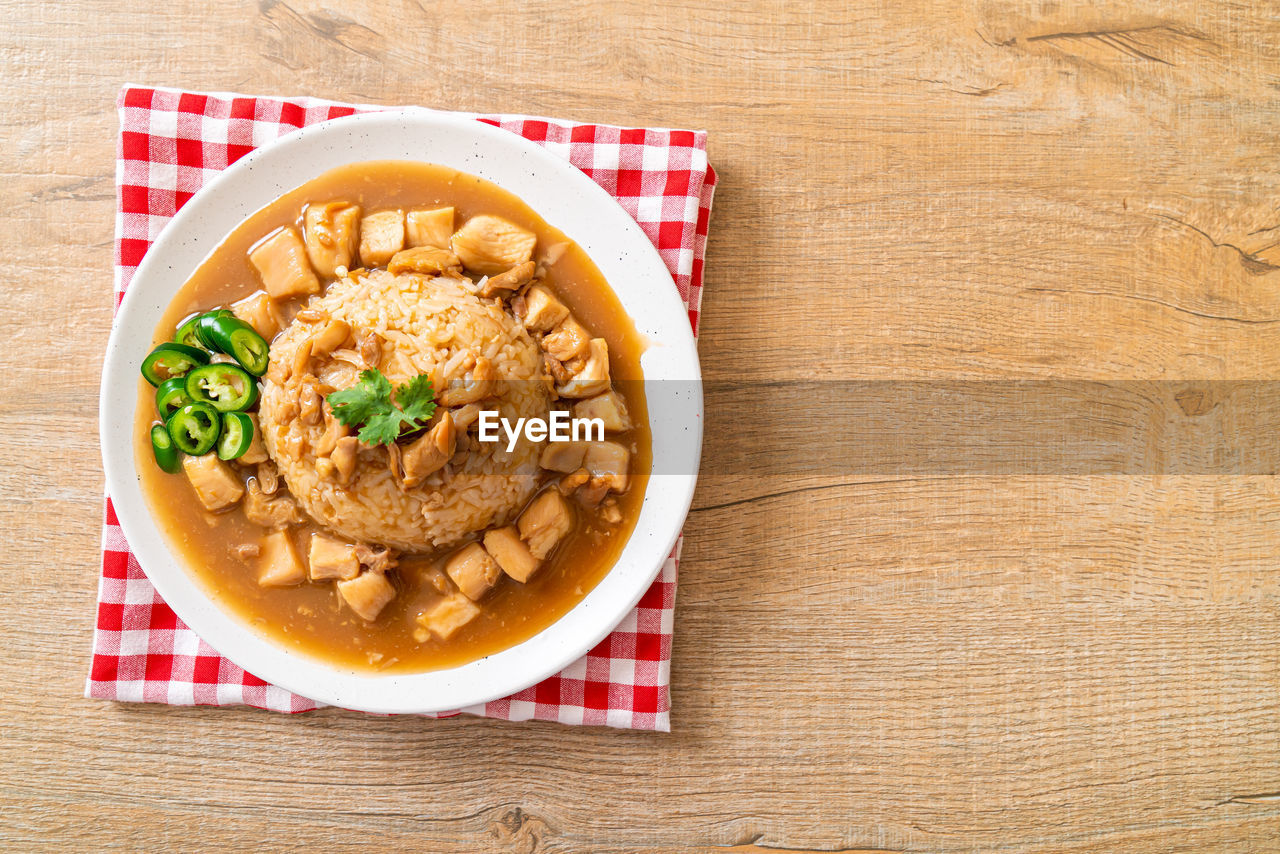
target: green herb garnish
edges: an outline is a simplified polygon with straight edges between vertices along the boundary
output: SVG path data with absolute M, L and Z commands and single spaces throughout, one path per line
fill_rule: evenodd
M 326 398 L 334 417 L 348 427 L 360 427 L 358 439 L 365 444 L 392 444 L 405 429 L 412 431 L 422 428 L 432 416 L 436 408 L 431 380 L 428 375 L 420 375 L 394 389 L 394 398 L 390 381 L 377 368 L 361 372 L 358 382 L 352 387 L 329 394 Z

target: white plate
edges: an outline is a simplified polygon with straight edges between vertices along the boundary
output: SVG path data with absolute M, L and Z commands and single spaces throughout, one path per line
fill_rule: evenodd
M 674 545 L 692 500 L 701 445 L 702 405 L 699 364 L 686 313 L 664 263 L 638 226 L 605 191 L 567 162 L 515 134 L 475 121 L 417 109 L 356 115 L 305 128 L 254 151 L 209 181 L 168 224 L 137 270 L 116 317 L 106 355 L 100 401 L 100 427 L 107 487 L 129 545 L 149 579 L 182 620 L 220 653 L 254 675 L 318 702 L 378 713 L 440 712 L 489 701 L 523 689 L 564 668 L 604 638 L 638 602 Z M 649 404 L 655 471 L 672 469 L 659 462 L 683 460 L 676 472 L 651 476 L 635 530 L 614 567 L 578 605 L 548 628 L 519 645 L 462 666 L 418 674 L 374 675 L 349 670 L 278 645 L 211 600 L 161 534 L 141 494 L 134 466 L 155 464 L 149 457 L 134 460 L 132 435 L 137 399 L 138 370 L 161 316 L 181 285 L 240 222 L 282 194 L 338 166 L 358 161 L 394 159 L 436 163 L 483 177 L 513 193 L 584 248 L 609 281 L 640 332 L 652 343 L 641 359 L 647 387 L 664 386 Z

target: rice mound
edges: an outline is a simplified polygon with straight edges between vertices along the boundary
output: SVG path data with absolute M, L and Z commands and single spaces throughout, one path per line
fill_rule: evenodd
M 259 416 L 265 445 L 293 496 L 313 519 L 346 538 L 420 552 L 446 547 L 481 529 L 507 522 L 525 505 L 537 485 L 539 445 L 523 438 L 509 454 L 504 435 L 498 443 L 470 443 L 469 451 L 455 456 L 451 464 L 412 488 L 402 489 L 390 472 L 386 448 L 362 448 L 351 483 L 343 487 L 317 473 L 315 446 L 325 432 L 325 424 L 309 425 L 296 415 L 297 385 L 279 381 L 282 370 L 272 369 L 264 380 Z M 446 379 L 470 356 L 486 356 L 498 372 L 497 394 L 480 402 L 483 409 L 497 410 L 507 419 L 549 416 L 550 403 L 540 350 L 520 322 L 495 301 L 479 300 L 459 279 L 377 271 L 339 281 L 303 307 L 349 323 L 357 343 L 372 333 L 382 344 L 378 367 L 395 386 L 423 373 Z M 336 390 L 353 386 L 366 366 L 355 349 L 340 349 L 331 354 L 310 358 L 308 372 Z M 294 320 L 270 345 L 271 366 L 292 365 L 299 349 L 324 325 Z

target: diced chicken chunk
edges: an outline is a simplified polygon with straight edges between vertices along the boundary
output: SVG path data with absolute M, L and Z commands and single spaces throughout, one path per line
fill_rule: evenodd
M 481 613 L 481 609 L 463 594 L 453 594 L 440 602 L 417 618 L 420 625 L 429 630 L 440 638 L 446 640 Z
M 262 436 L 260 424 L 256 413 L 250 413 L 249 417 L 253 426 L 253 435 L 249 449 L 236 461 L 248 465 L 256 465 L 269 459 Z
M 457 431 L 466 431 L 478 420 L 481 409 L 480 405 L 476 403 L 471 403 L 460 407 L 451 411 L 450 415 Z
M 334 467 L 339 484 L 344 486 L 349 483 L 356 467 L 359 444 L 358 438 L 354 436 L 347 436 L 338 440 L 333 451 L 329 457 Z
M 418 209 L 410 210 L 406 216 L 406 242 L 409 247 L 428 246 L 447 250 L 454 230 L 454 207 L 446 207 L 430 210 Z
M 244 499 L 244 510 L 246 518 L 251 522 L 266 528 L 275 529 L 283 528 L 301 521 L 298 509 L 292 498 L 282 494 L 274 497 L 264 493 L 256 478 L 251 478 Z
M 586 453 L 584 464 L 593 478 L 598 478 L 609 484 L 609 490 L 620 493 L 627 491 L 629 484 L 629 471 L 630 453 L 627 448 L 618 443 L 606 441 L 591 443 Z
M 388 271 L 394 274 L 409 273 L 437 276 L 451 270 L 460 270 L 461 262 L 451 250 L 428 246 L 419 246 L 401 250 L 395 253 L 388 263 Z
M 308 257 L 312 266 L 318 275 L 326 279 L 336 279 L 338 268 L 351 268 L 359 239 L 360 207 L 341 201 L 319 204 L 308 204 L 304 214 L 304 239 Z
M 528 261 L 496 276 L 485 279 L 478 292 L 481 297 L 503 297 L 520 288 L 531 280 L 536 269 L 534 262 Z
M 533 556 L 528 547 L 521 539 L 514 525 L 487 531 L 484 536 L 484 548 L 507 575 L 521 583 L 525 583 L 539 567 L 542 562 Z
M 445 564 L 445 571 L 465 596 L 477 602 L 495 584 L 502 570 L 485 549 L 479 543 L 471 543 L 452 555 Z
M 361 566 L 376 572 L 386 572 L 395 567 L 398 562 L 397 553 L 384 546 L 375 547 L 365 543 L 355 545 L 354 553 Z
M 548 442 L 541 453 L 540 466 L 544 469 L 566 473 L 571 473 L 582 467 L 587 447 L 584 442 Z
M 608 495 L 610 491 L 610 484 L 605 478 L 590 476 L 588 481 L 574 492 L 575 500 L 585 508 L 596 509 Z
M 562 362 L 566 362 L 585 353 L 591 339 L 590 333 L 572 316 L 567 316 L 549 333 L 542 338 L 542 348 L 550 355 Z
M 260 277 L 269 296 L 276 299 L 287 299 L 298 296 L 313 294 L 320 291 L 320 283 L 310 265 L 304 244 L 295 227 L 284 227 L 273 233 L 255 246 L 249 254 L 249 261 Z
M 607 342 L 601 338 L 590 339 L 587 356 L 576 361 L 581 363 L 568 365 L 574 378 L 555 389 L 562 397 L 581 398 L 593 397 L 602 394 L 610 389 L 610 372 Z
M 532 555 L 539 560 L 544 559 L 573 527 L 573 512 L 557 490 L 547 490 L 542 493 L 526 508 L 517 521 L 519 533 L 527 544 Z
M 461 376 L 449 379 L 437 397 L 439 405 L 449 407 L 460 406 L 489 397 L 494 393 L 497 384 L 498 374 L 492 362 L 486 356 L 480 356 L 475 359 L 473 366 Z
M 451 238 L 450 245 L 466 268 L 485 275 L 497 275 L 531 259 L 537 240 L 535 234 L 501 217 L 485 214 L 470 218 Z
M 258 584 L 265 587 L 282 587 L 301 583 L 306 580 L 306 573 L 289 534 L 284 531 L 276 531 L 263 538 L 259 560 L 259 569 Z
M 405 238 L 405 217 L 401 210 L 389 210 L 367 215 L 361 220 L 359 254 L 361 263 L 368 267 L 383 266 L 398 252 L 404 248 Z
M 568 474 L 559 481 L 556 488 L 564 495 L 569 495 L 579 488 L 588 483 L 590 479 L 590 475 L 584 467 Z
M 545 370 L 556 383 L 562 384 L 567 383 L 572 379 L 572 375 L 564 365 L 558 360 L 549 355 L 544 352 L 543 357 Z
M 569 316 L 569 309 L 561 302 L 543 285 L 535 284 L 524 294 L 525 310 L 522 319 L 528 329 L 546 332 L 552 330 L 562 321 Z
M 624 399 L 612 389 L 603 394 L 575 403 L 573 407 L 574 418 L 585 419 L 600 419 L 606 431 L 613 432 L 625 432 L 633 427 Z
M 320 533 L 313 533 L 310 540 L 309 557 L 309 572 L 311 580 L 334 579 L 351 580 L 360 573 L 360 565 L 354 545 Z
M 343 599 L 361 619 L 371 622 L 376 619 L 386 605 L 395 598 L 396 592 L 394 587 L 384 574 L 367 570 L 353 579 L 337 581 L 335 586 Z
M 200 456 L 185 456 L 183 460 L 184 470 L 201 503 L 210 511 L 218 511 L 233 505 L 239 501 L 244 494 L 243 483 L 229 465 L 221 460 L 213 452 Z
M 329 321 L 320 332 L 315 335 L 312 340 L 312 355 L 316 357 L 323 357 L 342 347 L 351 338 L 351 327 L 346 321 L 335 319 Z
M 620 523 L 622 519 L 622 515 L 621 510 L 615 498 L 606 498 L 600 507 L 599 512 L 600 519 L 606 523 L 612 525 Z
M 260 291 L 231 305 L 231 310 L 235 316 L 251 326 L 268 342 L 272 340 L 282 327 L 281 319 L 271 298 L 264 291 Z
M 400 464 L 402 468 L 404 485 L 411 488 L 420 484 L 422 480 L 445 466 L 453 455 L 456 445 L 456 434 L 452 417 L 446 412 L 437 423 L 421 437 L 402 449 Z

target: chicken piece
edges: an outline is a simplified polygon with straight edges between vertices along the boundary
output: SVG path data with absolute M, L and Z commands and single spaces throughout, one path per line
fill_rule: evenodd
M 358 438 L 354 436 L 347 436 L 338 440 L 333 451 L 328 458 L 333 464 L 338 483 L 344 487 L 349 483 L 356 467 L 359 444 Z
M 259 291 L 252 295 L 232 304 L 230 309 L 236 317 L 248 324 L 269 343 L 280 330 L 283 324 L 274 302 L 265 291 Z
M 462 376 L 451 379 L 437 397 L 437 404 L 447 407 L 460 406 L 491 396 L 494 392 L 498 375 L 491 361 L 482 355 L 475 359 L 473 367 Z
M 384 573 L 366 571 L 351 579 L 337 581 L 335 585 L 340 595 L 356 614 L 366 621 L 373 622 L 385 607 L 395 598 L 396 590 Z
M 403 474 L 403 486 L 410 488 L 417 486 L 422 480 L 445 466 L 453 456 L 456 445 L 456 433 L 453 421 L 449 414 L 445 413 L 437 423 L 421 437 L 402 449 L 400 467 Z
M 576 403 L 573 407 L 573 416 L 578 419 L 600 419 L 603 423 L 604 429 L 609 432 L 624 432 L 633 428 L 624 399 L 612 389 L 602 394 Z
M 543 449 L 540 458 L 540 466 L 544 469 L 565 473 L 571 473 L 582 467 L 587 447 L 586 443 L 569 441 L 571 442 L 548 442 Z
M 307 339 L 297 348 L 291 361 L 290 370 L 281 381 L 286 383 L 289 379 L 306 375 L 313 349 L 314 343 L 312 339 Z
M 452 594 L 438 603 L 429 610 L 419 615 L 417 619 L 422 627 L 429 630 L 443 640 L 449 639 L 460 629 L 480 614 L 482 610 L 463 594 Z
M 292 524 L 296 524 L 302 521 L 297 505 L 291 497 L 282 494 L 274 497 L 266 495 L 261 488 L 256 478 L 251 478 L 248 482 L 248 488 L 244 498 L 243 508 L 247 520 L 268 529 L 282 529 Z
M 346 321 L 335 319 L 329 321 L 325 327 L 312 338 L 312 356 L 323 357 L 342 347 L 351 338 L 351 327 Z
M 501 528 L 489 530 L 484 534 L 484 548 L 493 559 L 508 576 L 521 583 L 525 583 L 541 565 L 541 561 L 534 557 L 525 543 L 521 540 L 516 528 L 512 525 Z
M 590 475 L 585 468 L 581 468 L 561 478 L 557 485 L 557 489 L 564 495 L 569 495 L 585 484 L 590 480 Z
M 263 494 L 272 495 L 277 492 L 279 485 L 279 477 L 278 470 L 274 462 L 268 459 L 257 464 L 256 471 L 256 478 Z
M 545 352 L 562 362 L 567 362 L 585 353 L 591 339 L 590 333 L 572 316 L 568 316 L 557 325 L 553 331 L 545 335 L 542 340 L 542 347 Z
M 450 246 L 466 268 L 484 275 L 498 275 L 531 259 L 537 240 L 534 233 L 498 216 L 483 214 L 470 219 L 452 235 Z
M 590 443 L 585 456 L 584 465 L 593 478 L 599 478 L 608 484 L 611 491 L 622 493 L 629 489 L 629 470 L 630 452 L 626 447 L 614 442 L 605 441 Z
M 606 498 L 600 508 L 600 517 L 606 524 L 615 525 L 621 522 L 622 518 L 622 513 L 616 499 L 612 498 Z
M 420 577 L 423 583 L 442 596 L 447 596 L 451 594 L 453 586 L 445 574 L 440 566 L 433 566 L 424 570 L 420 573 Z
M 590 339 L 587 357 L 576 365 L 569 366 L 573 374 L 573 379 L 555 389 L 562 397 L 581 398 L 593 397 L 602 394 L 610 389 L 610 372 L 607 342 L 601 338 Z
M 328 457 L 336 447 L 338 441 L 351 435 L 353 431 L 351 427 L 340 422 L 332 413 L 331 407 L 325 406 L 322 411 L 326 426 L 326 431 L 317 442 L 315 448 L 316 457 Z
M 597 508 L 608 495 L 610 490 L 609 482 L 603 478 L 589 476 L 588 481 L 574 493 L 575 500 L 584 508 L 593 509 Z
M 453 206 L 435 209 L 414 209 L 407 212 L 406 219 L 406 242 L 409 247 L 427 246 L 443 249 L 449 248 L 451 236 L 454 230 L 454 220 L 455 212 Z
M 280 587 L 298 584 L 306 580 L 306 572 L 296 550 L 292 539 L 287 531 L 276 531 L 263 537 L 259 565 L 258 584 L 264 587 Z
M 248 450 L 236 460 L 239 464 L 256 465 L 269 459 L 263 440 L 260 424 L 256 413 L 249 413 L 249 417 L 253 426 L 253 436 Z
M 544 352 L 543 355 L 545 369 L 547 373 L 555 383 L 564 384 L 572 380 L 572 375 L 562 363 Z
M 311 580 L 333 579 L 350 580 L 360 574 L 360 564 L 356 554 L 356 546 L 322 533 L 313 533 L 310 540 L 309 555 L 309 573 Z
M 360 565 L 374 572 L 386 572 L 396 567 L 397 563 L 396 552 L 386 547 L 375 547 L 365 543 L 359 543 L 354 547 L 355 555 Z
M 470 543 L 451 556 L 445 564 L 445 571 L 462 593 L 471 600 L 478 601 L 490 590 L 499 577 L 502 570 L 485 549 L 479 543 Z
M 256 558 L 261 554 L 261 546 L 257 543 L 245 543 L 234 546 L 229 550 L 233 557 L 244 563 Z
M 381 339 L 376 333 L 370 332 L 360 340 L 358 349 L 361 359 L 367 367 L 375 369 L 379 368 L 383 351 Z
M 535 273 L 536 265 L 531 260 L 498 275 L 486 279 L 477 293 L 483 297 L 501 297 L 515 291 L 530 281 Z
M 572 510 L 557 490 L 546 490 L 539 495 L 524 511 L 516 522 L 520 535 L 527 544 L 532 555 L 539 560 L 545 559 L 561 540 L 572 528 L 574 519 Z
M 471 403 L 451 411 L 450 415 L 454 423 L 456 431 L 465 432 L 478 420 L 481 409 L 480 405 L 476 403 Z
M 318 293 L 321 286 L 307 259 L 306 250 L 296 228 L 282 227 L 257 244 L 249 253 L 249 261 L 260 277 L 269 296 L 276 299 L 288 299 L 293 297 Z
M 537 284 L 529 288 L 524 295 L 525 307 L 522 319 L 526 327 L 531 330 L 547 332 L 555 328 L 558 324 L 569 316 L 569 309 L 543 285 Z
M 448 271 L 461 271 L 461 262 L 453 252 L 447 249 L 428 246 L 420 246 L 404 249 L 395 253 L 388 263 L 388 271 L 394 274 L 413 273 L 434 276 L 442 275 Z
M 298 413 L 298 419 L 304 423 L 312 426 L 319 425 L 323 419 L 323 408 L 324 400 L 318 389 L 318 383 L 309 377 L 298 385 L 297 391 Z
M 336 279 L 338 268 L 349 269 L 355 256 L 358 242 L 361 207 L 341 201 L 333 201 L 328 203 L 307 205 L 304 214 L 304 239 L 309 261 L 318 275 L 326 279 Z
M 375 267 L 384 265 L 398 252 L 404 248 L 405 236 L 405 217 L 401 210 L 387 210 L 368 215 L 361 220 L 360 233 L 359 256 L 362 264 L 367 267 Z
M 205 507 L 212 511 L 218 511 L 236 504 L 244 494 L 243 483 L 229 465 L 218 458 L 216 454 L 211 452 L 202 456 L 184 456 L 183 461 L 183 468 L 198 498 Z

